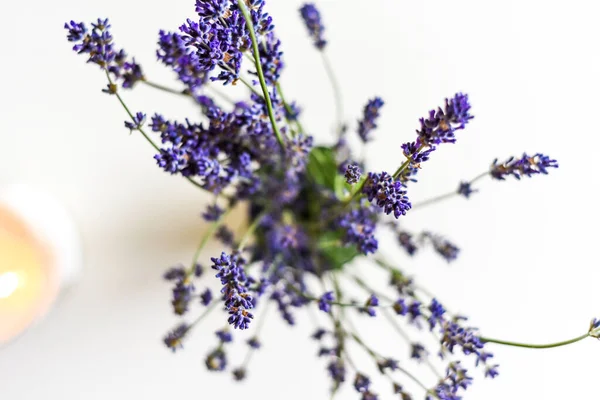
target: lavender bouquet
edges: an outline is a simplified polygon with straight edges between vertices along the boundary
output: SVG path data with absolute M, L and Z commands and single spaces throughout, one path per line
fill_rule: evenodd
M 72 21 L 65 25 L 73 50 L 101 68 L 108 81 L 103 91 L 120 102 L 129 117 L 124 127 L 143 136 L 156 151 L 155 160 L 159 167 L 214 195 L 214 202 L 202 213 L 209 226 L 188 267 L 179 266 L 169 269 L 163 277 L 173 284 L 171 304 L 176 315 L 186 317 L 191 307 L 203 309 L 193 322 L 183 322 L 164 337 L 164 345 L 176 352 L 206 315 L 217 309 L 225 312 L 228 328 L 216 331 L 218 345 L 206 355 L 206 367 L 211 371 L 225 371 L 229 365 L 226 351 L 236 329 L 254 329 L 246 359 L 231 371 L 235 380 L 244 380 L 251 354 L 261 347 L 260 332 L 268 304 L 274 303 L 286 324 L 295 325 L 294 314 L 303 310 L 326 313 L 328 326 L 315 326 L 314 339 L 332 382 L 331 397 L 348 378 L 363 400 L 379 398 L 363 366 L 354 364 L 347 343 L 352 342 L 372 359 L 374 369 L 390 380 L 393 393 L 405 400 L 423 396 L 427 399 L 458 400 L 473 381 L 464 359 L 470 358 L 486 378 L 499 375 L 490 347 L 496 345 L 536 348 L 558 347 L 600 335 L 600 320 L 594 319 L 581 336 L 561 342 L 541 345 L 511 342 L 487 337 L 468 324 L 466 317 L 448 312 L 439 299 L 378 253 L 378 231 L 393 233 L 407 256 L 430 249 L 451 263 L 460 250 L 445 238 L 426 230 L 417 234 L 405 230 L 399 222 L 407 212 L 457 196 L 468 198 L 478 191 L 473 185 L 486 178 L 498 181 L 544 174 L 558 166 L 557 161 L 541 153 L 493 161 L 487 170 L 468 181 L 461 182 L 456 190 L 419 203 L 410 203 L 408 192 L 422 166 L 441 147 L 454 143 L 473 117 L 468 96 L 462 92 L 449 96 L 440 107 L 425 113 L 412 140 L 400 145 L 402 156 L 388 163 L 396 168 L 386 172 L 369 171 L 362 158 L 353 154 L 347 140 L 355 134 L 364 145 L 371 140 L 384 102 L 379 96 L 368 101 L 358 123 L 347 125 L 341 116 L 341 94 L 327 55 L 327 40 L 319 12 L 314 4 L 305 4 L 299 13 L 332 81 L 337 109 L 337 142 L 332 146 L 319 146 L 302 126 L 300 107 L 286 99 L 279 81 L 284 68 L 283 55 L 271 16 L 265 11 L 265 0 L 196 0 L 197 19 L 187 21 L 175 32 L 159 31 L 157 59 L 175 72 L 182 91 L 150 81 L 136 60 L 114 46 L 108 19 L 99 19 L 89 26 Z M 437 380 L 423 383 L 391 354 L 382 354 L 372 348 L 353 324 L 350 313 L 382 318 L 411 346 L 408 357 L 429 366 Z M 140 84 L 192 99 L 202 111 L 202 119 L 177 122 L 155 113 L 149 120 L 143 112 L 131 112 L 120 93 Z M 210 269 L 222 288 L 217 294 L 199 287 L 199 279 L 206 271 L 198 262 L 204 247 L 214 237 L 222 243 L 224 251 L 212 258 Z M 387 293 L 373 288 L 346 266 L 360 258 L 390 275 Z M 223 224 L 228 212 L 241 203 L 247 207 L 249 224 L 240 238 Z M 236 102 L 214 85 L 246 85 L 249 98 Z M 422 343 L 433 336 L 438 346 L 428 349 Z M 423 390 L 410 394 L 403 381 Z M 363 290 L 364 298 L 358 300 L 348 294 Z M 413 326 L 420 337 L 409 335 L 406 326 Z M 349 282 L 357 287 L 348 291 Z

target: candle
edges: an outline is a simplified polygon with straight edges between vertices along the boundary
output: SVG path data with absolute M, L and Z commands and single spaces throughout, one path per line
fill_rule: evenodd
M 6 343 L 42 317 L 48 310 L 55 300 L 60 288 L 71 281 L 77 269 L 81 266 L 80 245 L 72 222 L 62 206 L 47 195 L 23 186 L 16 186 L 0 190 L 0 344 Z

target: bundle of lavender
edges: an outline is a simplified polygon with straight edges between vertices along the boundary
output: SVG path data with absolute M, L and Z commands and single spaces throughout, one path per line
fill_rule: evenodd
M 120 102 L 129 117 L 124 127 L 143 136 L 156 151 L 154 158 L 159 168 L 213 194 L 215 201 L 202 214 L 209 226 L 188 267 L 171 267 L 163 276 L 173 284 L 171 303 L 175 314 L 187 318 L 191 307 L 202 309 L 197 319 L 181 323 L 166 335 L 163 343 L 174 351 L 180 349 L 204 317 L 215 309 L 225 313 L 229 328 L 216 331 L 218 345 L 206 356 L 206 367 L 212 371 L 225 371 L 228 366 L 227 348 L 236 329 L 254 329 L 254 336 L 248 342 L 249 354 L 261 347 L 260 336 L 264 315 L 258 311 L 273 302 L 286 324 L 295 325 L 295 313 L 315 308 L 328 315 L 329 326 L 317 327 L 312 338 L 319 342 L 319 357 L 327 361 L 326 369 L 332 381 L 332 397 L 349 377 L 362 400 L 379 398 L 368 376 L 368 365 L 354 365 L 346 343 L 353 342 L 373 359 L 373 369 L 390 379 L 392 391 L 404 400 L 423 395 L 427 399 L 458 400 L 473 381 L 464 359 L 467 355 L 486 377 L 497 377 L 498 366 L 492 359 L 491 345 L 545 348 L 561 346 L 600 335 L 600 320 L 594 319 L 581 337 L 542 346 L 490 339 L 468 324 L 466 316 L 450 314 L 435 295 L 425 290 L 396 266 L 394 261 L 378 255 L 378 229 L 391 229 L 408 257 L 430 248 L 450 263 L 458 257 L 459 249 L 441 236 L 426 231 L 415 235 L 397 224 L 410 211 L 455 196 L 471 197 L 477 190 L 474 185 L 487 177 L 499 182 L 511 177 L 518 179 L 543 174 L 558 166 L 557 161 L 541 153 L 511 157 L 503 162 L 493 161 L 487 170 L 469 181 L 461 182 L 457 190 L 414 205 L 409 198 L 410 186 L 416 184 L 419 170 L 438 149 L 454 143 L 473 118 L 467 94 L 455 93 L 420 119 L 416 133 L 408 142 L 398 145 L 400 158 L 389 161 L 395 168 L 388 171 L 370 171 L 363 160 L 353 154 L 346 140 L 354 134 L 365 144 L 372 139 L 384 101 L 377 96 L 367 102 L 358 124 L 346 126 L 341 117 L 341 93 L 327 55 L 327 41 L 319 10 L 311 3 L 300 8 L 300 15 L 332 81 L 338 113 L 337 142 L 332 146 L 317 145 L 301 123 L 301 108 L 285 99 L 280 80 L 285 64 L 272 17 L 265 10 L 265 0 L 196 0 L 197 19 L 187 21 L 176 31 L 159 31 L 157 57 L 176 73 L 182 91 L 150 81 L 137 61 L 115 46 L 107 19 L 99 19 L 90 26 L 72 21 L 64 25 L 74 50 L 102 69 L 108 82 L 103 91 Z M 178 122 L 157 113 L 150 117 L 130 109 L 120 94 L 140 84 L 191 98 L 202 111 L 202 117 Z M 383 318 L 410 344 L 410 355 L 381 354 L 367 344 L 347 315 L 352 312 Z M 386 293 L 376 290 L 345 267 L 359 256 L 389 274 L 389 289 Z M 218 293 L 198 286 L 205 270 L 197 261 L 204 247 L 214 237 L 222 242 L 223 252 L 212 257 L 210 269 L 222 288 Z M 247 203 L 250 223 L 242 237 L 237 237 L 223 223 L 228 212 L 239 203 Z M 436 372 L 436 381 L 422 382 L 395 358 L 420 360 Z M 234 103 L 214 85 L 229 86 L 239 84 L 247 86 L 248 98 Z M 353 299 L 339 282 L 343 276 L 364 291 L 364 299 Z M 245 379 L 250 356 L 231 372 L 236 380 Z M 423 392 L 410 394 L 401 383 L 412 380 Z M 432 350 L 423 345 L 426 336 L 433 336 L 439 345 Z M 404 326 L 416 326 L 418 335 L 410 336 Z

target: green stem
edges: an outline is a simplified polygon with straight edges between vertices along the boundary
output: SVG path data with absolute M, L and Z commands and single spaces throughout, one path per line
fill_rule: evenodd
M 211 92 L 222 99 L 228 103 L 233 104 L 237 103 L 230 97 L 219 90 L 215 88 L 211 85 L 205 85 L 206 90 Z
M 237 0 L 238 5 L 245 19 L 248 30 L 250 34 L 257 73 L 266 103 L 270 121 L 278 142 L 284 154 L 286 149 L 284 141 L 275 118 L 273 107 L 269 93 L 260 61 L 260 55 L 258 45 L 258 41 L 254 29 L 251 16 L 243 0 Z
M 572 339 L 554 343 L 548 344 L 529 344 L 507 341 L 495 339 L 484 337 L 480 337 L 480 340 L 485 343 L 492 343 L 509 346 L 516 347 L 535 349 L 543 349 L 559 347 L 567 345 L 578 342 L 585 339 L 590 336 L 588 332 L 585 334 L 580 336 Z
M 254 88 L 254 86 L 243 77 L 240 76 L 238 79 L 256 95 L 259 97 L 264 99 L 263 95 Z
M 134 121 L 134 116 L 120 95 L 116 90 L 114 94 L 132 121 Z M 138 128 L 139 131 L 143 136 L 154 148 L 156 150 L 160 152 L 160 148 L 156 145 L 144 131 L 142 128 Z M 109 82 L 110 86 L 116 87 L 109 74 L 108 70 L 105 70 L 106 75 Z
M 363 179 L 356 187 L 351 195 L 346 198 L 343 202 L 344 207 L 351 203 L 353 199 L 361 196 L 363 188 L 367 181 L 367 179 Z M 406 159 L 396 171 L 393 175 L 393 179 L 397 179 L 404 170 L 409 166 L 412 161 L 408 156 Z M 425 145 L 422 145 L 418 148 L 417 153 L 426 147 Z
M 142 82 L 144 84 L 155 89 L 170 93 L 187 97 L 191 97 L 191 96 L 185 89 L 183 90 L 177 90 L 157 83 L 143 79 Z
M 281 86 L 279 82 L 277 82 L 276 85 L 276 89 L 286 110 L 290 115 L 293 114 L 293 110 L 291 108 L 289 104 L 285 99 Z M 304 133 L 304 129 L 301 123 L 298 119 L 294 120 L 294 121 L 300 133 Z M 288 119 L 288 123 L 290 122 Z
M 254 220 L 240 241 L 240 242 L 237 249 L 238 251 L 242 251 L 258 227 L 263 218 L 264 218 L 268 212 L 264 211 L 258 215 Z
M 321 51 L 322 58 L 327 75 L 331 83 L 334 95 L 336 115 L 338 127 L 338 134 L 341 135 L 344 129 L 343 103 L 342 98 L 341 90 L 334 71 L 327 55 L 325 51 Z
M 437 196 L 436 196 L 420 202 L 412 204 L 412 210 L 424 207 L 428 205 L 434 204 L 454 197 L 459 194 L 455 191 L 441 195 Z
M 382 299 L 389 302 L 393 303 L 394 300 L 390 298 L 390 297 L 381 292 L 374 289 L 367 284 L 364 280 L 357 276 L 352 276 L 353 280 L 366 292 L 370 294 L 373 294 Z
M 411 210 L 412 210 L 441 202 L 448 199 L 459 195 L 458 191 L 454 191 L 450 192 L 430 198 L 420 202 L 413 204 Z M 484 172 L 478 175 L 469 182 L 470 185 L 474 184 L 477 181 L 489 175 L 489 171 Z
M 193 257 L 192 262 L 187 272 L 188 276 L 192 274 L 201 252 L 204 248 L 210 239 L 215 233 L 217 230 L 223 223 L 226 217 L 232 209 L 230 208 L 224 212 L 217 221 L 213 222 L 209 228 L 205 233 L 202 238 L 195 252 Z
M 405 162 L 399 167 L 393 175 L 394 179 L 396 179 L 408 166 L 411 162 L 411 161 L 412 160 L 407 158 Z
M 355 187 L 350 195 L 343 201 L 342 206 L 345 207 L 351 203 L 353 199 L 361 196 L 362 195 L 362 191 L 368 179 L 364 178 L 363 178 L 359 184 L 355 186 Z
M 191 324 L 190 325 L 188 329 L 188 332 L 196 325 L 200 322 L 207 316 L 220 304 L 222 304 L 220 302 L 215 300 L 212 304 L 208 306 L 202 314 Z
M 408 334 L 403 330 L 398 322 L 394 318 L 390 312 L 384 309 L 382 312 L 390 324 L 399 335 L 410 345 L 413 343 Z M 441 380 L 443 378 L 430 360 L 429 357 L 425 357 L 424 362 L 437 378 Z
M 157 83 L 151 81 L 143 80 L 142 82 L 148 86 L 156 89 L 170 93 L 184 96 L 189 97 L 194 97 L 185 89 L 180 91 Z M 206 84 L 203 88 L 208 91 L 210 91 L 227 102 L 231 104 L 235 104 L 234 100 L 222 92 L 215 88 L 210 85 Z
M 365 344 L 363 340 L 358 336 L 356 332 L 352 332 L 351 336 L 357 344 L 358 344 L 373 358 L 376 363 L 379 358 L 384 358 L 371 348 Z M 428 388 L 417 378 L 411 373 L 405 369 L 398 366 L 397 369 L 422 388 L 426 393 L 436 395 Z
M 115 90 L 114 94 L 132 121 L 134 121 L 134 117 L 132 113 L 123 100 L 119 93 Z M 143 129 L 140 127 L 136 130 L 138 130 L 146 140 L 156 151 L 161 152 L 161 150 L 150 138 Z M 186 177 L 186 179 L 195 186 L 203 190 L 205 190 L 202 185 L 195 181 L 190 177 Z M 110 85 L 113 87 L 116 87 L 110 76 L 109 71 L 105 70 L 106 75 Z
M 271 303 L 265 303 L 265 309 L 258 320 L 256 330 L 254 336 L 258 338 L 261 332 L 265 322 L 266 318 L 265 318 L 268 312 L 268 308 Z M 256 349 L 251 346 L 248 350 L 246 355 L 242 363 L 242 368 L 246 368 L 249 364 L 254 353 Z
M 288 284 L 288 288 L 292 290 L 297 294 L 301 296 L 306 300 L 316 302 L 318 302 L 320 299 L 316 297 L 309 296 L 304 293 L 299 289 L 292 284 Z M 350 303 L 346 303 L 338 301 L 333 301 L 328 304 L 340 307 L 344 307 L 361 308 L 365 305 Z M 393 308 L 395 304 L 386 304 L 377 306 L 377 308 Z M 335 298 L 340 298 L 337 294 Z
M 486 171 L 478 175 L 474 178 L 469 181 L 469 184 L 473 184 L 477 181 L 489 175 L 490 173 L 490 171 Z
M 406 160 L 397 170 L 394 174 L 392 178 L 397 179 L 404 170 L 411 164 L 412 160 L 412 159 L 406 156 Z M 416 153 L 420 153 L 425 147 L 428 147 L 424 144 L 421 144 L 417 150 Z

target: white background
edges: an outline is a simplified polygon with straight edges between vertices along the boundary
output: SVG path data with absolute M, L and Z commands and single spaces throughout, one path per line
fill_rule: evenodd
M 599 271 L 597 262 L 599 109 L 600 75 L 598 8 L 595 1 L 477 1 L 332 0 L 319 2 L 327 27 L 330 55 L 343 84 L 347 119 L 355 122 L 367 98 L 380 94 L 386 102 L 376 140 L 367 151 L 373 168 L 393 170 L 401 157 L 398 145 L 413 138 L 419 117 L 457 91 L 469 92 L 476 118 L 455 144 L 442 147 L 425 167 L 410 194 L 414 201 L 456 188 L 457 182 L 482 172 L 494 158 L 540 151 L 559 159 L 560 169 L 524 182 L 481 182 L 481 192 L 468 202 L 459 198 L 403 218 L 406 226 L 414 230 L 427 229 L 446 234 L 463 249 L 459 260 L 450 266 L 425 252 L 414 261 L 403 257 L 396 260 L 453 309 L 467 313 L 486 336 L 533 342 L 557 341 L 583 334 L 592 316 L 600 317 Z M 188 262 L 204 227 L 198 215 L 209 199 L 186 182 L 161 173 L 154 165 L 151 149 L 138 134 L 130 136 L 122 126 L 125 115 L 116 100 L 99 92 L 105 83 L 101 72 L 71 52 L 61 25 L 68 19 L 89 21 L 100 15 L 112 18 L 116 43 L 136 56 L 151 79 L 170 84 L 173 75 L 154 60 L 158 28 L 173 29 L 193 14 L 193 0 L 7 1 L 0 6 L 0 37 L 2 85 L 0 92 L 0 184 L 27 182 L 43 187 L 65 201 L 77 220 L 85 243 L 85 272 L 79 284 L 64 294 L 47 319 L 0 352 L 0 399 L 158 399 L 175 398 L 326 399 L 328 385 L 322 360 L 315 360 L 316 344 L 306 339 L 312 329 L 306 316 L 298 314 L 299 326 L 291 330 L 272 314 L 265 331 L 264 348 L 252 361 L 249 381 L 237 386 L 228 376 L 210 374 L 203 366 L 204 352 L 216 343 L 212 332 L 223 324 L 223 315 L 214 315 L 196 331 L 183 352 L 173 355 L 162 346 L 161 337 L 175 322 L 170 313 L 168 286 L 159 279 L 164 269 L 175 262 Z M 466 399 L 568 399 L 597 398 L 597 361 L 600 355 L 600 343 L 590 339 L 569 347 L 543 351 L 493 347 L 502 375 L 495 381 L 478 379 Z M 334 118 L 330 88 L 316 52 L 312 49 L 297 14 L 298 0 L 269 0 L 269 7 L 284 45 L 288 67 L 282 80 L 288 96 L 300 100 L 305 109 L 303 124 L 320 140 L 329 139 Z M 134 110 L 159 111 L 173 118 L 196 116 L 189 102 L 141 87 L 124 97 Z M 365 338 L 404 359 L 399 339 L 381 324 L 359 319 Z M 385 279 L 363 263 L 360 272 L 371 280 Z M 375 388 L 385 399 L 391 398 L 387 382 Z M 239 348 L 229 355 L 238 362 L 245 353 Z M 220 251 L 214 247 L 202 255 L 204 260 Z M 359 397 L 348 388 L 340 398 Z M 407 359 L 402 364 L 420 370 Z

